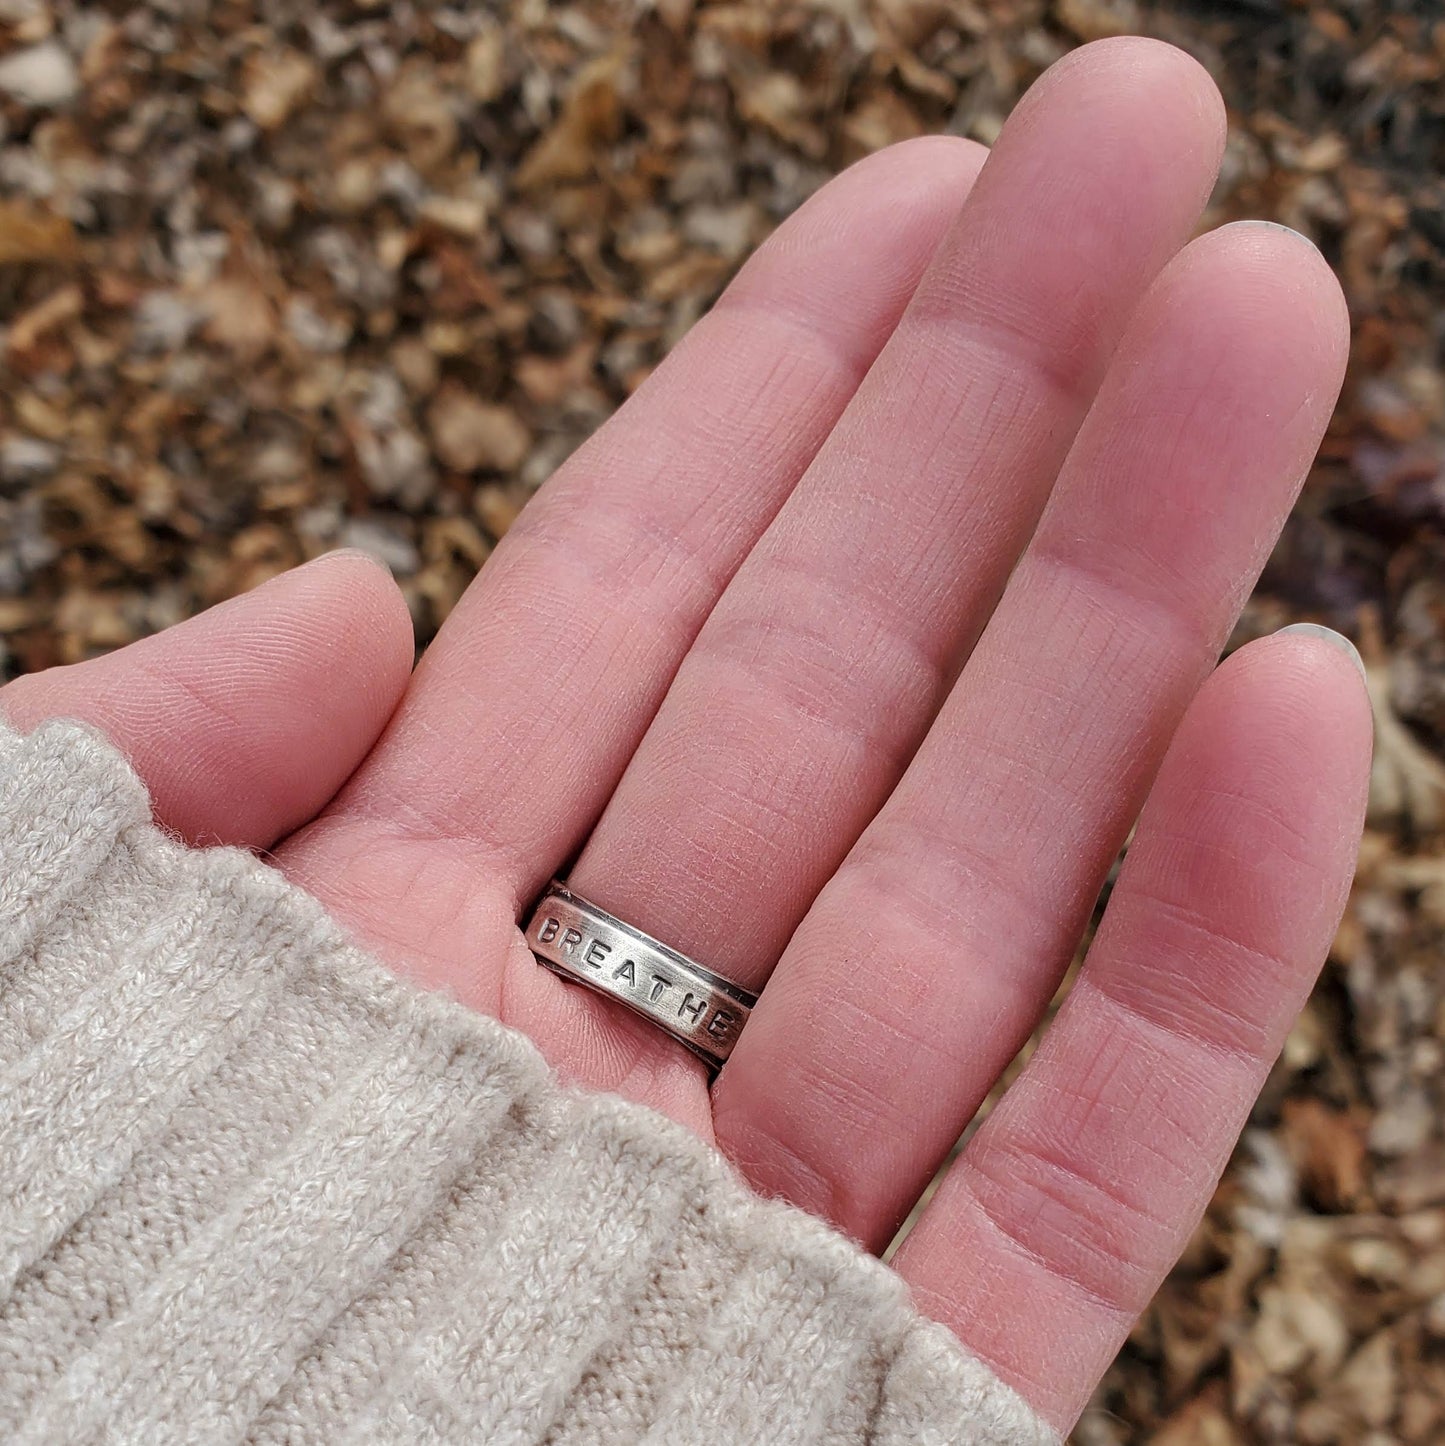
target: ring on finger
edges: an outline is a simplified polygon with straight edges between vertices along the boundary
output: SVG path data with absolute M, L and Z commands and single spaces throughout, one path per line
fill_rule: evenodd
M 539 962 L 562 976 L 614 999 L 651 1021 L 717 1070 L 730 1055 L 758 997 L 574 893 L 564 882 L 554 880 L 539 898 L 525 928 L 526 943 Z

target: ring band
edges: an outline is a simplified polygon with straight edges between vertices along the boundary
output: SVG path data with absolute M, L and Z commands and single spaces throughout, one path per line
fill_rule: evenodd
M 728 1058 L 758 998 L 572 892 L 564 883 L 554 880 L 538 900 L 524 933 L 528 947 L 540 962 L 565 977 L 613 998 L 650 1020 L 717 1069 Z

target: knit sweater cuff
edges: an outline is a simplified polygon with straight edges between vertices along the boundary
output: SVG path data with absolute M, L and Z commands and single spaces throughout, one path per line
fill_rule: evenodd
M 1056 1440 L 1019 1398 L 911 1307 L 895 1275 L 805 1214 L 752 1196 L 713 1150 L 641 1106 L 560 1086 L 528 1041 L 493 1021 L 401 982 L 349 942 L 316 901 L 240 849 L 189 850 L 153 826 L 144 786 L 104 739 L 75 723 L 49 723 L 24 738 L 0 723 L 0 1438 L 12 1443 L 79 1441 L 596 1443 L 850 1443 L 1019 1446 Z

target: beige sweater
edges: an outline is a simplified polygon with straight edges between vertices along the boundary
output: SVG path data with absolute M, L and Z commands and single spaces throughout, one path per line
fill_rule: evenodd
M 49 723 L 24 739 L 0 722 L 0 1439 L 8 1443 L 176 1442 L 631 1443 L 876 1443 L 880 1445 L 1049 1443 L 1055 1436 L 942 1329 L 917 1316 L 892 1273 L 804 1214 L 751 1196 L 716 1153 L 670 1122 L 627 1101 L 561 1088 L 527 1040 L 490 1020 L 400 982 L 350 943 L 313 900 L 242 850 L 190 851 L 153 827 L 144 786 L 101 737 L 72 723 Z

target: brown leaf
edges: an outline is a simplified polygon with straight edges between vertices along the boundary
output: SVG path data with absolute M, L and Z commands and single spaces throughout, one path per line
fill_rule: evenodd
M 316 66 L 306 55 L 291 49 L 269 50 L 252 52 L 243 65 L 241 105 L 246 115 L 264 130 L 273 130 L 283 125 L 293 112 L 310 94 L 320 78 Z
M 197 299 L 207 314 L 203 334 L 207 340 L 241 357 L 255 360 L 273 345 L 277 331 L 277 316 L 269 298 L 254 282 L 241 277 L 219 279 L 204 289 Z
M 581 180 L 594 173 L 602 148 L 615 139 L 621 128 L 623 111 L 619 89 L 630 59 L 626 48 L 618 47 L 588 63 L 576 76 L 558 117 L 521 162 L 512 180 L 524 192 L 557 182 Z
M 383 106 L 383 114 L 391 132 L 401 144 L 412 164 L 425 175 L 433 172 L 454 153 L 458 139 L 458 125 L 449 95 L 439 82 L 434 66 L 429 61 L 417 60 L 404 66 L 387 92 Z
M 1312 1097 L 1288 1099 L 1283 1106 L 1283 1124 L 1287 1143 L 1306 1186 L 1318 1204 L 1328 1211 L 1343 1211 L 1360 1200 L 1365 1192 L 1365 1138 L 1358 1121 Z
M 527 428 L 510 408 L 480 401 L 460 385 L 450 384 L 440 390 L 427 410 L 427 419 L 437 457 L 447 466 L 457 471 L 469 472 L 485 468 L 510 472 L 521 464 L 530 449 L 531 437 Z
M 68 218 L 42 209 L 29 201 L 18 199 L 0 199 L 0 265 L 52 261 L 71 261 L 79 255 L 79 247 L 73 226 Z
M 1141 23 L 1141 18 L 1136 0 L 1057 0 L 1057 14 L 1060 22 L 1078 38 L 1085 41 L 1138 33 Z
M 59 288 L 11 323 L 6 340 L 6 349 L 11 355 L 22 356 L 31 351 L 49 332 L 80 315 L 84 307 L 84 296 L 79 285 L 71 284 Z

